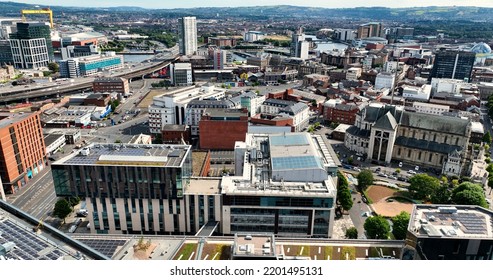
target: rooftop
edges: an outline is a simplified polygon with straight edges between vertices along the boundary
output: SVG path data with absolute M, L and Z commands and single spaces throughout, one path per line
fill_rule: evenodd
M 445 205 L 415 205 L 412 214 L 408 230 L 419 237 L 444 238 L 451 238 L 456 239 L 460 238 L 475 239 L 493 239 L 493 212 L 477 206 Z
M 275 257 L 276 253 L 276 245 L 275 240 L 273 234 L 235 234 L 233 256 L 236 257 Z
M 94 143 L 83 148 L 53 163 L 55 165 L 111 165 L 138 166 L 161 167 L 177 167 L 181 166 L 187 153 L 190 152 L 191 146 L 187 145 L 160 145 L 156 144 L 152 145 L 132 144 L 128 145 L 122 144 L 104 144 Z
M 189 185 L 185 187 L 185 189 L 184 193 L 187 194 L 199 194 L 203 195 L 208 194 L 219 194 L 220 192 L 220 188 L 219 190 L 221 180 L 219 179 L 209 179 L 205 178 L 207 179 L 191 179 Z
M 20 113 L 0 112 L 0 128 L 8 127 L 9 126 L 15 123 L 21 122 L 31 116 L 33 114 Z

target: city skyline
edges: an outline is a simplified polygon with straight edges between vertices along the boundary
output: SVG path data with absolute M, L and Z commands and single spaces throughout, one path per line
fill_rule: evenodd
M 264 1 L 256 0 L 250 1 L 246 5 L 244 1 L 236 0 L 229 1 L 226 5 L 223 1 L 213 0 L 200 1 L 195 0 L 167 3 L 157 4 L 153 1 L 147 0 L 137 2 L 128 0 L 115 0 L 105 1 L 87 0 L 83 6 L 80 1 L 72 0 L 68 0 L 61 3 L 57 1 L 49 0 L 28 0 L 21 3 L 37 5 L 69 6 L 84 7 L 106 7 L 129 6 L 158 9 L 188 8 L 205 7 L 227 7 L 285 5 L 313 7 L 334 8 L 374 7 L 404 8 L 409 7 L 446 6 L 466 6 L 489 7 L 493 7 L 493 2 L 488 0 L 446 0 L 424 1 L 417 1 L 405 0 L 397 2 L 382 0 L 370 0 L 363 3 L 358 0 L 350 0 L 342 2 L 333 0 L 326 1 L 320 0 L 303 1 L 301 0 L 285 0 L 287 1 L 269 0 Z

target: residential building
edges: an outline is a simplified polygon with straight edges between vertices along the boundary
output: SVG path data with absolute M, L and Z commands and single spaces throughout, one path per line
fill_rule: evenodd
M 237 141 L 245 141 L 245 136 L 248 130 L 248 113 L 247 109 L 232 109 L 206 108 L 199 123 L 200 138 L 200 149 L 219 150 L 234 150 L 236 140 Z
M 170 69 L 171 79 L 174 85 L 177 86 L 189 86 L 193 84 L 193 77 L 192 64 L 190 63 L 176 63 L 174 64 L 170 64 Z
M 123 68 L 124 62 L 122 55 L 117 55 L 113 52 L 107 52 L 102 55 L 95 55 L 73 58 L 68 59 L 59 61 L 60 72 L 60 76 L 67 78 L 72 78 L 95 75 L 103 71 L 111 71 L 117 69 Z
M 227 54 L 228 52 L 224 50 L 216 49 L 213 54 L 214 68 L 216 70 L 223 70 L 225 65 L 226 63 L 227 65 Z
M 93 90 L 95 93 L 102 92 L 115 92 L 124 94 L 124 95 L 129 93 L 130 92 L 129 88 L 129 84 L 127 79 L 119 77 L 104 77 L 100 78 L 96 78 L 93 82 L 92 86 Z
M 5 193 L 15 193 L 47 166 L 46 154 L 46 150 L 39 113 L 0 113 L 0 173 L 1 179 Z
M 447 50 L 441 50 L 435 54 L 435 58 L 432 70 L 428 79 L 429 81 L 433 78 L 443 78 L 465 80 L 463 81 L 469 82 L 471 79 L 471 75 L 475 60 L 476 54 L 472 52 L 463 51 Z
M 193 55 L 197 50 L 197 28 L 196 17 L 184 17 L 179 19 L 179 29 L 178 27 L 179 35 L 179 50 L 180 54 L 185 55 Z
M 377 74 L 375 80 L 375 84 L 374 88 L 377 90 L 379 90 L 385 88 L 392 90 L 394 88 L 395 82 L 395 74 L 388 72 L 381 72 Z
M 266 57 L 257 57 L 253 56 L 255 57 L 248 57 L 247 59 L 247 63 L 248 65 L 257 66 L 262 70 L 265 70 L 269 63 Z
M 430 99 L 431 93 L 431 85 L 424 85 L 420 87 L 412 86 L 404 86 L 402 96 L 403 98 L 413 100 L 418 100 L 427 101 Z
M 436 115 L 441 115 L 446 112 L 450 112 L 450 106 L 427 103 L 419 102 L 413 102 L 413 107 L 417 113 L 431 114 Z
M 149 117 L 149 122 L 150 132 L 153 134 L 160 134 L 164 126 L 168 124 L 177 124 L 179 125 L 187 123 L 186 119 L 189 118 L 188 114 L 186 110 L 189 102 L 195 99 L 220 99 L 225 97 L 226 90 L 221 88 L 217 88 L 212 85 L 204 85 L 206 86 L 198 87 L 192 86 L 175 90 L 165 95 L 158 95 L 153 98 L 153 103 L 148 107 Z
M 248 42 L 252 42 L 259 41 L 264 39 L 264 35 L 263 32 L 259 31 L 248 31 L 244 33 L 244 41 Z
M 208 39 L 207 37 L 207 42 L 212 45 L 214 45 L 218 47 L 227 47 L 225 46 L 231 47 L 235 47 L 236 45 L 236 38 L 232 37 L 209 37 Z
M 330 79 L 330 77 L 326 75 L 314 74 L 308 74 L 310 75 L 305 75 L 303 79 L 303 85 L 306 86 L 325 87 L 327 87 L 329 83 Z
M 0 67 L 0 81 L 7 81 L 13 79 L 15 76 L 15 70 L 13 66 L 11 65 L 5 65 Z
M 305 41 L 305 34 L 302 33 L 302 29 L 301 28 L 295 33 L 293 33 L 291 43 L 290 55 L 291 57 L 295 57 L 303 59 L 307 59 L 308 58 L 309 46 L 310 46 L 309 42 Z
M 412 248 L 405 256 L 409 256 L 409 259 L 422 260 L 493 260 L 493 234 L 491 229 L 493 225 L 493 213 L 491 210 L 482 208 L 478 206 L 466 205 L 443 205 L 415 204 L 412 211 L 406 239 L 406 248 Z
M 375 22 L 371 22 L 369 23 L 360 25 L 358 28 L 357 33 L 357 39 L 361 39 L 371 37 L 382 37 L 384 36 L 383 31 L 383 25 L 380 23 Z

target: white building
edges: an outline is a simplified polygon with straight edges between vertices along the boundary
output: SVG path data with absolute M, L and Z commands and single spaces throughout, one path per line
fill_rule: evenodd
M 13 60 L 15 68 L 34 69 L 42 68 L 43 67 L 47 67 L 50 60 L 48 50 L 47 43 L 45 38 L 38 38 L 34 39 L 9 39 Z
M 309 107 L 305 104 L 300 102 L 298 103 L 291 101 L 282 100 L 278 99 L 267 99 L 262 103 L 261 108 L 261 113 L 266 114 L 273 115 L 277 115 L 285 117 L 293 118 L 293 126 L 295 127 L 295 131 L 301 131 L 308 126 L 309 122 Z
M 396 73 L 398 69 L 398 62 L 396 61 L 388 61 L 384 63 L 383 70 L 385 72 L 392 73 Z
M 431 85 L 424 85 L 420 87 L 409 86 L 405 86 L 403 90 L 403 98 L 415 100 L 420 100 L 427 101 L 430 99 L 431 93 Z
M 198 87 L 193 86 L 180 89 L 153 98 L 153 103 L 148 107 L 149 117 L 149 122 L 150 132 L 154 134 L 160 133 L 164 125 L 173 124 L 185 124 L 187 116 L 187 106 L 190 101 L 194 99 L 219 99 L 224 98 L 226 90 L 207 85 L 206 86 Z
M 346 79 L 349 80 L 358 80 L 361 75 L 363 69 L 355 67 L 352 67 L 348 69 L 346 73 Z
M 305 41 L 305 34 L 303 34 L 301 29 L 292 35 L 292 37 L 290 53 L 291 56 L 303 59 L 307 59 L 308 58 L 309 46 L 309 42 Z
M 331 237 L 334 218 L 336 187 L 337 166 L 321 136 L 304 133 L 285 133 L 281 134 L 247 134 L 245 142 L 236 142 L 235 149 L 235 161 L 238 171 L 234 176 L 224 176 L 221 182 L 221 193 L 224 199 L 221 215 L 221 231 L 225 234 L 233 234 L 237 232 L 275 232 L 282 236 L 310 236 Z M 245 201 L 239 204 L 234 201 Z
M 240 95 L 241 108 L 246 108 L 248 111 L 250 116 L 252 116 L 260 112 L 260 107 L 261 109 L 262 104 L 266 99 L 265 95 L 255 94 L 257 93 L 249 91 Z
M 436 104 L 417 102 L 413 102 L 413 107 L 415 108 L 416 112 L 421 113 L 437 115 L 441 115 L 446 112 L 450 112 L 450 106 L 446 105 L 442 105 Z
M 46 147 L 46 153 L 47 155 L 51 155 L 55 154 L 58 150 L 64 146 L 65 146 L 66 142 L 65 135 L 61 134 L 50 134 L 44 136 L 44 139 Z
M 225 50 L 216 49 L 213 54 L 214 68 L 216 70 L 223 70 L 225 65 L 226 63 L 227 65 L 227 56 L 228 52 Z
M 170 64 L 171 79 L 173 82 L 175 86 L 189 86 L 193 84 L 193 72 L 191 63 L 176 63 L 174 64 Z
M 248 31 L 244 33 L 244 41 L 248 42 L 252 42 L 259 41 L 264 39 L 264 35 L 263 32 L 259 31 Z
M 462 86 L 466 84 L 468 84 L 463 80 L 452 79 L 438 78 L 432 78 L 431 82 L 432 92 L 433 94 L 437 93 L 442 92 L 450 93 L 456 95 L 456 94 L 460 94 Z
M 100 55 L 99 54 L 80 57 L 70 58 L 66 60 L 59 60 L 60 72 L 60 76 L 67 78 L 74 78 L 82 76 L 88 76 L 95 75 L 103 71 L 110 71 L 123 68 L 124 66 L 124 60 L 122 55 L 118 55 L 114 52 L 106 52 Z
M 375 89 L 378 90 L 385 88 L 387 88 L 391 90 L 394 88 L 395 82 L 395 75 L 389 72 L 380 72 L 382 73 L 378 73 L 375 80 Z
M 179 50 L 180 54 L 187 55 L 193 55 L 197 50 L 197 28 L 196 17 L 184 17 L 179 19 Z
M 334 31 L 334 35 L 336 40 L 345 41 L 351 41 L 355 39 L 356 37 L 356 30 L 350 29 L 335 29 Z

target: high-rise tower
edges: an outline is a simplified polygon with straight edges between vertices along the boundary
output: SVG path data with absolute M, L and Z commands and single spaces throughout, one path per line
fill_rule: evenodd
M 179 20 L 179 48 L 180 54 L 185 55 L 193 55 L 197 50 L 197 32 L 196 17 L 184 17 Z

